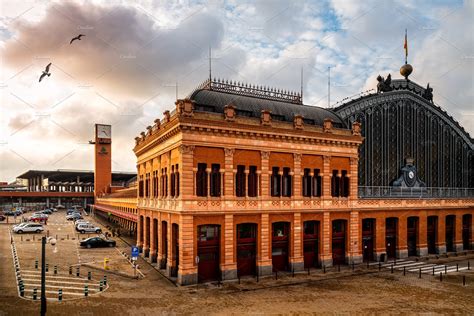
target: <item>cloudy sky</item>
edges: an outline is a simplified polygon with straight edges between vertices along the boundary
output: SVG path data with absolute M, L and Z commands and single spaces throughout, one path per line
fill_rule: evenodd
M 176 93 L 182 99 L 196 86 L 208 77 L 208 47 L 212 47 L 213 76 L 298 91 L 300 87 L 300 68 L 304 71 L 304 103 L 327 108 L 327 68 L 331 67 L 331 104 L 376 86 L 376 76 L 391 73 L 394 78 L 400 78 L 399 69 L 404 61 L 403 41 L 406 27 L 409 35 L 409 62 L 415 67 L 411 79 L 424 86 L 429 82 L 434 89 L 434 100 L 474 135 L 473 77 L 474 67 L 474 1 L 391 1 L 385 0 L 363 1 L 338 0 L 316 1 L 123 1 L 33 1 L 1 0 L 0 5 L 1 110 L 0 115 L 0 181 L 11 181 L 19 174 L 29 169 L 93 169 L 93 151 L 88 142 L 93 136 L 94 123 L 113 124 L 113 171 L 135 171 L 134 138 L 166 110 L 174 108 Z M 37 78 L 50 61 L 52 75 L 39 83 Z M 69 40 L 80 33 L 87 35 L 70 45 Z

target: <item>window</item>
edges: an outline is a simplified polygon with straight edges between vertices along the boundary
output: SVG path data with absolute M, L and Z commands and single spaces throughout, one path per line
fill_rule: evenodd
M 241 224 L 239 225 L 238 226 L 238 239 L 245 239 L 252 238 L 256 238 L 256 229 L 257 225 L 255 224 Z
M 331 191 L 333 197 L 336 197 L 340 196 L 340 179 L 338 176 L 338 172 L 337 170 L 333 170 L 332 175 Z
M 203 163 L 199 163 L 197 172 L 196 177 L 196 195 L 199 196 L 207 196 L 207 174 L 206 172 L 207 164 Z
M 292 195 L 292 178 L 290 174 L 290 168 L 285 167 L 284 169 L 283 167 L 283 182 L 282 195 L 286 197 L 291 197 Z
M 143 176 L 141 176 L 143 175 L 139 176 L 139 197 L 143 197 Z
M 304 197 L 309 197 L 313 194 L 311 194 L 312 190 L 312 178 L 310 174 L 310 169 L 304 169 L 304 171 L 302 179 L 302 193 Z
M 198 227 L 198 241 L 208 241 L 217 240 L 219 236 L 219 226 L 215 225 L 203 225 Z
M 245 166 L 241 165 L 238 165 L 237 167 L 236 180 L 236 196 L 239 197 L 244 197 L 245 195 Z
M 342 220 L 336 220 L 334 221 L 333 222 L 333 233 L 341 233 L 345 231 L 345 222 Z
M 346 170 L 342 170 L 341 188 L 342 189 L 341 196 L 346 197 L 350 196 L 349 195 L 349 178 L 347 175 L 348 172 Z
M 180 194 L 180 181 L 179 166 L 180 165 L 176 164 L 175 169 L 175 174 L 176 190 L 176 196 L 177 198 Z
M 154 197 L 158 197 L 159 192 L 158 189 L 158 181 L 159 183 L 158 176 L 158 171 L 154 171 L 153 174 L 153 195 Z
M 258 194 L 258 182 L 257 167 L 255 166 L 251 166 L 249 167 L 248 184 L 248 196 L 251 197 L 256 197 Z
M 313 184 L 313 196 L 317 197 L 321 197 L 322 193 L 322 178 L 320 174 L 320 169 L 314 169 Z
M 279 173 L 279 169 L 278 167 L 274 167 L 272 168 L 271 183 L 271 196 L 276 197 L 282 196 L 281 195 L 280 189 L 281 187 L 281 176 Z
M 174 166 L 172 166 L 171 169 L 171 185 L 169 186 L 171 186 L 170 190 L 171 188 L 171 194 L 170 192 L 171 197 L 174 197 L 175 195 L 175 173 Z
M 221 184 L 220 173 L 220 165 L 218 164 L 212 164 L 211 166 L 210 191 L 210 195 L 213 197 L 218 197 L 221 195 L 220 188 Z
M 318 222 L 316 221 L 305 221 L 303 225 L 304 236 L 305 235 L 318 235 Z
M 168 169 L 166 168 L 164 168 L 164 196 L 167 197 L 168 195 Z
M 149 197 L 150 195 L 150 173 L 148 173 L 146 174 L 145 189 L 145 193 L 146 197 Z
M 273 226 L 273 237 L 284 237 L 288 235 L 289 226 L 288 223 L 284 222 L 275 222 L 277 223 L 273 223 L 272 228 Z

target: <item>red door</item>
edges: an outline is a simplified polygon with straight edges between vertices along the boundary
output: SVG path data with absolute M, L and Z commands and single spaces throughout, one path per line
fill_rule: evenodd
M 304 268 L 307 269 L 313 267 L 319 267 L 319 221 L 305 221 L 303 227 L 304 234 L 303 237 L 304 262 Z
M 374 250 L 375 228 L 375 219 L 364 219 L 362 222 L 362 241 L 363 257 L 363 261 L 365 262 L 374 260 Z
M 246 223 L 237 225 L 237 267 L 239 276 L 254 275 L 256 274 L 256 253 L 257 249 L 256 244 L 256 240 L 257 224 Z
M 437 252 L 436 246 L 437 234 L 438 219 L 437 216 L 429 216 L 428 218 L 427 229 L 427 233 L 428 253 L 431 254 L 436 254 Z
M 289 271 L 289 264 L 288 260 L 289 256 L 289 227 L 290 227 L 288 222 L 278 222 L 272 224 L 272 259 L 273 271 Z
M 218 280 L 220 275 L 219 271 L 220 255 L 220 225 L 203 225 L 198 227 L 198 255 L 199 259 L 198 268 L 198 281 L 202 282 Z
M 334 265 L 345 264 L 346 236 L 346 220 L 334 220 L 332 226 L 332 249 L 333 263 Z
M 418 229 L 418 217 L 409 217 L 407 220 L 407 239 L 408 255 L 411 256 L 416 256 L 418 255 L 417 251 Z
M 398 219 L 396 218 L 387 218 L 386 221 L 386 248 L 387 258 L 396 258 L 396 254 L 397 234 L 397 229 Z

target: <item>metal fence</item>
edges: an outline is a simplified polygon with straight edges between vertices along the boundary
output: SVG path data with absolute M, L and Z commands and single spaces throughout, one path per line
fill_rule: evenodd
M 474 188 L 459 188 L 437 187 L 423 187 L 413 188 L 401 187 L 379 186 L 358 186 L 358 198 L 409 198 L 418 199 L 433 198 L 474 198 Z

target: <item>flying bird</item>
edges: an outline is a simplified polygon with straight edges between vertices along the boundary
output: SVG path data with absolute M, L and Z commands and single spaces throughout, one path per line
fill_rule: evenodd
M 82 34 L 79 34 L 78 36 L 71 39 L 70 43 L 71 45 L 73 41 L 77 40 L 81 40 L 81 37 L 86 35 Z
M 42 73 L 39 79 L 39 82 L 41 82 L 41 81 L 46 75 L 49 76 L 52 74 L 49 71 L 49 69 L 51 65 L 51 63 L 49 63 L 46 67 L 44 71 Z

